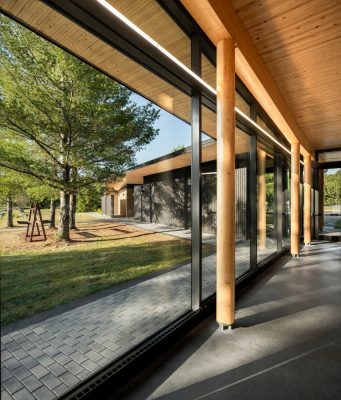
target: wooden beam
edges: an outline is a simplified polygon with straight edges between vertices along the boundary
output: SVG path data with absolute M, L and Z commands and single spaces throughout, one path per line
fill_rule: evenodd
M 235 114 L 234 110 L 235 104 L 235 47 L 232 38 L 225 38 L 217 43 L 217 305 L 216 318 L 218 323 L 223 327 L 227 326 L 231 327 L 235 320 Z
M 300 143 L 291 143 L 291 191 L 290 195 L 291 213 L 291 253 L 294 257 L 299 255 L 300 249 Z
M 311 158 L 309 155 L 304 157 L 304 244 L 311 244 L 311 179 L 312 175 L 311 162 Z
M 312 148 L 301 129 L 297 123 L 276 84 L 258 53 L 256 48 L 236 12 L 231 1 L 219 0 L 181 0 L 182 3 L 216 46 L 222 38 L 231 36 L 237 45 L 236 54 L 236 72 L 277 126 L 283 133 L 290 143 L 297 142 L 301 144 L 301 151 L 303 155 L 312 154 Z
M 257 215 L 258 221 L 258 249 L 266 249 L 266 151 L 259 149 L 257 150 L 258 162 L 258 174 L 257 178 L 258 182 L 258 211 Z

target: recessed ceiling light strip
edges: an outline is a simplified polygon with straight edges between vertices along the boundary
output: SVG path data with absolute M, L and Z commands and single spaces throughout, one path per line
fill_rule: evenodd
M 236 113 L 240 115 L 264 134 L 265 135 L 279 146 L 289 154 L 291 154 L 290 150 L 288 149 L 282 144 L 277 140 L 274 138 L 266 131 L 254 121 L 240 110 L 236 106 L 235 109 Z
M 95 0 L 99 3 L 109 11 L 112 13 L 142 37 L 161 52 L 178 65 L 195 79 L 199 82 L 215 95 L 217 92 L 209 85 L 189 68 L 180 61 L 169 52 L 153 39 L 133 23 L 115 8 L 111 5 L 105 0 Z
M 211 92 L 217 96 L 217 91 L 208 84 L 201 78 L 164 48 L 158 43 L 138 27 L 126 17 L 110 4 L 105 0 L 95 0 L 113 14 L 147 41 L 165 55 L 179 66 L 195 79 L 208 89 Z M 235 111 L 255 127 L 289 154 L 291 155 L 290 151 L 255 122 L 235 106 Z M 302 165 L 304 163 L 301 161 Z

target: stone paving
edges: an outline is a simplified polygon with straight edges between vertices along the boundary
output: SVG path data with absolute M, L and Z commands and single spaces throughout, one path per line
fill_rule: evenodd
M 1 337 L 1 399 L 29 400 L 34 399 L 46 400 L 53 399 L 64 393 L 96 371 L 124 353 L 143 340 L 156 332 L 190 309 L 191 293 L 191 272 L 190 263 L 141 282 L 134 284 L 93 301 L 21 329 L 16 330 Z M 215 292 L 215 272 L 216 256 L 212 255 L 203 259 L 203 298 Z M 248 242 L 238 244 L 236 257 L 237 263 L 236 275 L 239 276 L 249 268 L 249 251 Z

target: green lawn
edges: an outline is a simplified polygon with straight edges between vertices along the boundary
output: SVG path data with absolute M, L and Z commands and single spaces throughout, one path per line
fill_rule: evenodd
M 1 321 L 3 325 L 29 316 L 81 297 L 112 287 L 116 284 L 132 280 L 146 274 L 166 268 L 190 259 L 191 246 L 190 241 L 175 239 L 165 235 L 156 234 L 149 236 L 129 237 L 111 240 L 78 244 L 74 246 L 59 249 L 47 250 L 41 249 L 9 251 L 2 252 L 1 262 Z

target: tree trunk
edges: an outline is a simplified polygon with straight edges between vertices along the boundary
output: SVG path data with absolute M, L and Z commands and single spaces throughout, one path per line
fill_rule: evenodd
M 58 229 L 58 238 L 66 240 L 70 240 L 69 232 L 70 218 L 70 194 L 65 192 L 66 191 L 61 191 L 60 194 L 60 221 Z
M 55 228 L 55 218 L 56 204 L 56 200 L 51 199 L 50 202 L 50 216 L 49 221 L 50 219 L 49 228 Z
M 7 227 L 13 227 L 13 201 L 11 196 L 10 195 L 7 199 Z
M 77 200 L 77 196 L 76 194 L 72 194 L 71 196 L 70 194 L 70 229 L 77 229 L 76 226 L 76 212 Z

